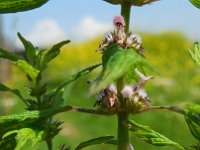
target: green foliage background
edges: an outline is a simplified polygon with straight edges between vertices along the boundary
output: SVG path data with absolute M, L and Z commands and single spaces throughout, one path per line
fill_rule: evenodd
M 171 105 L 188 101 L 199 103 L 200 91 L 199 93 L 200 81 L 199 74 L 200 72 L 191 59 L 189 54 L 188 49 L 192 47 L 192 42 L 179 33 L 168 32 L 157 34 L 141 33 L 143 40 L 143 44 L 146 50 L 146 54 L 147 60 L 153 64 L 160 74 L 157 74 L 151 71 L 147 70 L 147 74 L 153 74 L 155 78 L 145 86 L 154 105 Z M 72 146 L 73 148 L 79 143 L 94 137 L 105 135 L 116 135 L 115 131 L 117 130 L 116 121 L 117 123 L 116 117 L 108 117 L 84 114 L 69 112 L 57 115 L 57 117 L 66 122 L 62 125 L 63 129 L 55 139 L 55 147 L 61 144 L 65 143 Z M 49 69 L 45 72 L 46 76 L 46 80 L 52 81 L 52 87 L 56 84 L 61 82 L 66 78 L 81 69 L 91 65 L 99 63 L 102 55 L 95 51 L 101 41 L 101 37 L 94 40 L 82 43 L 72 43 L 63 48 L 61 54 L 49 65 Z M 136 122 L 149 126 L 156 131 L 161 133 L 172 140 L 179 143 L 184 146 L 188 147 L 196 142 L 190 133 L 188 128 L 182 116 L 166 111 L 153 111 L 155 112 L 146 113 L 141 115 L 131 116 Z M 93 79 L 97 75 L 98 70 L 90 75 L 69 85 L 66 89 L 65 95 L 66 101 L 65 103 L 79 106 L 92 107 L 95 101 L 95 95 L 89 95 L 89 85 L 85 82 L 89 79 Z M 15 66 L 12 70 L 12 80 L 7 82 L 13 87 L 19 87 L 23 90 L 22 83 L 26 83 L 20 71 Z M 170 147 L 157 147 L 149 145 L 140 140 L 131 133 L 131 140 L 134 144 L 135 149 L 160 150 L 166 150 Z M 2 109 L 4 113 L 23 112 L 25 106 L 14 98 L 15 105 Z M 110 150 L 114 149 L 113 146 L 103 145 L 98 147 L 94 146 L 85 149 L 91 150 L 102 149 Z M 12 95 L 5 94 L 4 97 L 8 98 Z M 42 144 L 41 144 L 41 148 L 47 146 Z

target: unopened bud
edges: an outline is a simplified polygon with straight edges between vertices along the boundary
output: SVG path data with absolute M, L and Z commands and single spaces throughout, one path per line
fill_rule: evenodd
M 113 20 L 113 25 L 114 23 L 115 27 L 125 26 L 124 18 L 121 16 L 115 16 Z
M 141 45 L 142 43 L 142 39 L 139 35 L 135 35 L 135 40 L 137 44 Z
M 109 44 L 114 42 L 114 39 L 112 34 L 111 33 L 107 33 L 105 36 L 105 40 L 104 38 L 105 42 L 109 43 Z
M 127 46 L 130 46 L 134 43 L 136 36 L 135 34 L 130 33 L 127 38 L 127 41 L 126 42 Z

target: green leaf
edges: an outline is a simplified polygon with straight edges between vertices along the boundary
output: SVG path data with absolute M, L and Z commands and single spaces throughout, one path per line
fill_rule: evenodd
M 130 131 L 131 131 L 137 135 L 135 136 L 137 136 L 141 139 L 150 144 L 157 146 L 168 146 L 166 145 L 172 146 L 178 149 L 183 150 L 185 149 L 177 143 L 176 143 L 172 141 L 166 137 L 155 131 L 150 128 L 151 127 L 141 125 L 133 121 L 129 121 L 128 127 Z
M 1 140 L 0 141 L 0 149 L 2 150 L 6 149 L 4 150 L 14 150 L 14 149 L 16 146 L 16 142 L 15 138 L 16 134 L 12 134 L 12 135 L 6 137 L 2 139 L 2 135 L 0 135 Z
M 52 103 L 54 107 L 59 107 L 63 105 L 64 101 L 63 94 L 64 96 L 64 89 L 62 89 L 57 93 L 56 93 L 53 99 Z
M 192 134 L 197 140 L 200 140 L 200 105 L 191 103 L 187 103 L 187 104 L 182 107 L 183 108 L 178 108 L 178 111 L 175 111 L 182 114 L 185 116 L 185 119 Z
M 131 5 L 138 6 L 142 6 L 146 4 L 149 4 L 153 2 L 157 1 L 159 0 L 127 0 L 125 1 L 131 3 Z M 123 1 L 119 0 L 103 0 L 111 4 L 115 5 L 122 4 Z
M 37 8 L 41 6 L 47 2 L 49 1 L 47 0 L 1 0 L 0 3 L 0 13 L 13 13 L 17 12 L 26 11 Z
M 47 64 L 53 59 L 57 56 L 58 56 L 60 52 L 60 48 L 66 44 L 70 43 L 70 40 L 65 40 L 67 41 L 63 41 L 53 46 L 45 55 L 43 61 L 44 64 Z
M 200 0 L 189 0 L 194 6 L 200 9 Z
M 144 58 L 131 48 L 129 49 L 124 49 L 120 46 L 116 44 L 113 44 L 109 46 L 105 51 L 102 58 L 103 64 L 103 69 L 99 79 L 98 80 L 92 87 L 91 89 L 92 93 L 98 92 L 99 91 L 107 86 L 111 83 L 117 80 L 123 76 L 127 73 L 128 73 L 130 68 L 134 66 L 136 64 L 141 63 L 144 59 Z
M 52 138 L 56 135 L 57 135 L 60 130 L 59 126 L 63 123 L 58 121 L 49 124 L 49 123 L 44 126 L 43 126 L 47 118 L 51 117 L 54 115 L 63 111 L 71 110 L 73 108 L 70 106 L 64 106 L 66 107 L 55 108 L 38 111 L 29 111 L 19 114 L 0 116 L 0 149 L 4 149 L 13 150 L 16 144 L 16 139 L 18 140 L 17 143 L 19 147 L 18 149 L 23 146 L 25 141 L 30 139 L 32 141 L 32 145 L 34 145 L 42 139 L 44 140 L 48 140 Z M 18 137 L 15 136 L 18 134 Z
M 20 59 L 16 62 L 15 61 L 16 66 L 17 66 L 26 73 L 27 73 L 27 74 L 32 80 L 36 79 L 39 73 L 39 70 L 36 69 L 24 60 Z
M 56 114 L 60 111 L 61 108 L 52 108 L 54 109 L 49 109 L 38 111 L 28 111 L 23 113 L 10 115 L 0 116 L 0 132 L 4 131 L 8 131 L 12 129 L 18 129 L 16 128 L 23 126 L 27 126 L 25 125 L 42 119 L 47 118 Z M 70 109 L 71 109 L 70 105 L 69 108 Z
M 18 32 L 18 36 L 21 41 L 23 44 L 25 48 L 25 52 L 29 62 L 31 62 L 29 63 L 33 65 L 34 64 L 34 60 L 36 55 L 36 49 L 35 48 L 30 41 L 28 41 L 19 33 Z
M 84 142 L 80 143 L 75 149 L 75 150 L 79 150 L 92 145 L 99 144 L 115 144 L 115 145 L 117 144 L 113 142 L 113 140 L 114 136 L 101 136 L 103 137 L 94 138 Z
M 0 91 L 6 92 L 10 92 L 14 94 L 20 98 L 20 99 L 24 100 L 24 99 L 19 90 L 15 89 L 11 89 L 8 87 L 0 83 Z
M 195 122 L 191 119 L 189 117 L 185 116 L 185 119 L 187 123 L 191 133 L 196 139 L 200 141 L 200 126 Z
M 195 42 L 192 49 L 190 50 L 189 51 L 190 54 L 192 58 L 196 65 L 200 68 L 200 46 L 198 42 Z
M 197 143 L 191 146 L 189 146 L 196 150 L 200 150 L 200 142 L 198 141 Z
M 32 145 L 32 147 L 39 142 L 41 142 L 43 140 L 44 132 L 45 131 L 34 130 L 30 128 L 22 128 L 22 129 L 10 131 L 5 134 L 4 133 L 3 140 L 6 136 L 7 137 L 13 134 L 17 134 L 15 138 L 16 140 L 16 145 L 15 150 L 21 150 L 24 145 L 29 141 L 33 142 L 32 143 L 31 147 Z
M 39 70 L 36 69 L 28 63 L 23 59 L 16 55 L 10 52 L 9 52 L 6 50 L 0 48 L 0 58 L 2 58 L 10 60 L 18 67 L 26 73 L 28 74 L 28 75 L 31 79 L 35 79 L 38 75 L 39 74 Z
M 178 113 L 180 113 L 187 117 L 188 117 L 194 121 L 194 122 L 200 126 L 200 105 L 192 103 L 188 103 L 186 104 L 181 107 L 179 107 L 176 109 L 174 110 Z
M 9 59 L 7 60 L 16 61 L 19 59 L 22 59 L 20 57 L 12 53 L 7 50 L 1 49 L 0 47 L 0 58 Z
M 62 146 L 61 144 L 57 150 L 72 150 L 71 146 L 68 146 L 64 144 Z

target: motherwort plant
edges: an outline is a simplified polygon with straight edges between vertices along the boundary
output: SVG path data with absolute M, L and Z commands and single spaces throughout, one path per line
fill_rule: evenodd
M 151 100 L 142 85 L 153 78 L 145 74 L 145 68 L 154 69 L 145 58 L 145 46 L 142 45 L 141 37 L 129 30 L 131 6 L 142 6 L 158 0 L 103 0 L 111 4 L 121 6 L 121 15 L 116 16 L 113 20 L 114 28 L 113 32 L 107 33 L 97 50 L 102 56 L 102 62 L 82 70 L 68 78 L 52 90 L 48 90 L 49 83 L 44 81 L 44 77 L 43 73 L 48 67 L 48 63 L 60 54 L 60 48 L 64 45 L 69 43 L 69 40 L 63 41 L 46 50 L 34 46 L 31 42 L 27 40 L 18 32 L 18 36 L 24 46 L 25 57 L 19 56 L 7 50 L 0 48 L 0 58 L 6 59 L 19 68 L 25 73 L 28 82 L 26 86 L 27 96 L 24 96 L 19 89 L 14 89 L 0 83 L 0 91 L 13 93 L 21 99 L 26 106 L 26 112 L 18 114 L 4 115 L 0 115 L 0 149 L 5 150 L 21 150 L 27 142 L 32 142 L 32 147 L 42 141 L 46 142 L 49 150 L 53 150 L 53 139 L 61 130 L 60 125 L 63 121 L 55 121 L 53 116 L 59 113 L 71 111 L 82 113 L 88 113 L 98 115 L 117 116 L 118 124 L 117 137 L 111 136 L 103 136 L 84 141 L 74 148 L 68 147 L 63 145 L 58 149 L 63 150 L 75 149 L 79 150 L 91 145 L 100 144 L 111 144 L 116 145 L 116 149 L 121 150 L 134 150 L 134 140 L 129 138 L 129 132 L 132 132 L 143 141 L 156 146 L 171 146 L 177 149 L 184 150 L 189 149 L 186 144 L 184 147 L 146 126 L 139 124 L 134 121 L 129 119 L 129 116 L 155 110 L 168 110 L 183 115 L 193 136 L 199 141 L 200 139 L 200 105 L 190 103 L 173 106 L 151 106 Z M 64 87 L 70 83 L 89 73 L 99 66 L 102 66 L 102 70 L 95 81 L 91 86 L 90 94 L 96 94 L 96 100 L 94 100 L 94 109 L 91 109 L 67 105 L 64 106 L 64 99 L 63 97 Z M 45 4 L 49 0 L 0 0 L 0 13 L 13 13 L 33 9 Z M 200 67 L 200 47 L 198 43 L 195 43 L 193 49 L 190 50 L 190 53 L 197 66 Z M 189 0 L 193 5 L 200 8 L 200 0 Z M 199 149 L 199 144 L 189 147 Z M 65 143 L 67 146 L 71 143 Z

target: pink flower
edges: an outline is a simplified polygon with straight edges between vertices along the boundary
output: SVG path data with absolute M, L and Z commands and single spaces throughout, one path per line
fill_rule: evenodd
M 115 16 L 113 20 L 113 23 L 116 27 L 125 26 L 124 18 L 121 16 Z
M 147 98 L 147 94 L 145 90 L 144 89 L 140 89 L 138 92 L 138 96 L 142 98 L 142 99 L 146 99 Z
M 121 92 L 123 96 L 123 97 L 128 99 L 132 97 L 134 93 L 133 88 L 133 87 L 129 85 L 125 85 L 125 86 Z
M 115 94 L 117 94 L 117 89 L 115 85 L 113 84 L 109 84 L 111 85 L 108 85 L 107 89 L 111 92 Z

